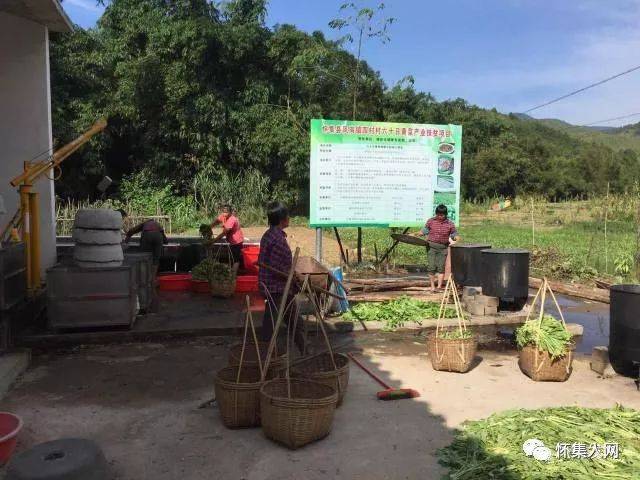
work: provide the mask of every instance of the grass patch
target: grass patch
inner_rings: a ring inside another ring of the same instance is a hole
[[[607,227],[607,243],[605,247],[603,222],[598,219],[588,219],[589,215],[581,213],[574,222],[570,217],[570,208],[563,204],[561,208],[545,211],[546,222],[541,220],[536,224],[534,245],[531,225],[518,209],[512,213],[496,214],[472,214],[462,217],[459,231],[464,243],[487,243],[497,248],[523,248],[532,252],[531,260],[532,274],[559,279],[587,281],[597,276],[617,277],[616,281],[633,281],[636,235],[634,222],[622,219],[609,221]],[[363,228],[363,256],[366,261],[375,261],[374,244],[380,256],[393,242],[390,236],[391,230],[384,228]],[[426,264],[426,253],[424,248],[400,243],[390,257],[390,264]],[[349,246],[356,246],[357,228],[340,229],[340,235]],[[355,258],[355,252],[349,257]]]

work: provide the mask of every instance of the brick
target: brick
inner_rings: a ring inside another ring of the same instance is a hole
[[[463,297],[472,297],[476,295],[480,295],[482,292],[482,288],[480,287],[476,287],[464,286],[463,289],[462,293]]]
[[[468,312],[472,315],[477,315],[484,316],[485,314],[485,306],[477,303],[475,302],[469,302],[467,308]]]
[[[498,307],[499,303],[499,299],[498,297],[494,297],[482,295],[476,295],[475,297],[475,301],[480,304],[487,306],[494,307]]]
[[[498,307],[496,306],[489,306],[485,305],[484,307],[485,315],[496,315],[498,312]]]

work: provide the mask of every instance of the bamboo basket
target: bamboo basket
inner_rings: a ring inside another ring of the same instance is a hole
[[[245,350],[243,364],[252,367],[257,367],[259,363],[264,364],[267,354],[268,346],[268,342],[258,342],[258,347],[260,351],[260,363],[258,360],[257,352],[255,347],[255,343],[249,343],[247,349]],[[275,378],[280,375],[282,371],[286,368],[287,362],[287,352],[276,354],[269,364],[267,375],[267,379]],[[239,364],[242,350],[242,343],[238,343],[229,348],[228,366],[235,366]]]
[[[548,381],[563,382],[568,379],[572,371],[573,352],[570,350],[563,356],[553,360],[548,352],[538,351],[536,356],[536,347],[527,344],[520,352],[519,359],[519,366],[523,373],[535,381]]]
[[[427,348],[429,357],[434,370],[464,373],[470,370],[477,351],[478,340],[475,336],[470,338],[462,339],[447,339],[437,338],[437,334],[432,334],[427,342]]]
[[[229,298],[235,293],[238,264],[234,264],[232,268],[231,278],[226,281],[220,282],[209,282],[210,292],[213,297],[222,298]]]
[[[292,449],[298,448],[325,437],[330,432],[338,399],[338,393],[334,387],[306,379],[290,378],[290,356],[291,338],[296,326],[295,321],[293,325],[287,324],[287,351],[285,369],[285,378],[275,379],[265,382],[260,391],[261,419],[263,431],[267,437]],[[296,248],[282,298],[274,328],[274,332],[268,346],[266,359],[261,378],[265,379],[275,350],[278,332],[283,322],[283,316],[287,309],[286,300],[296,269],[300,248]],[[302,291],[309,291],[310,278],[305,274]],[[328,342],[322,321],[320,323],[326,341]],[[317,304],[312,302],[316,309]]]
[[[335,410],[338,399],[338,392],[331,386],[308,380],[292,378],[293,379],[276,379],[265,382],[260,391],[260,405],[262,429],[267,437],[292,449],[296,449],[327,436],[331,429]]]
[[[571,348],[561,357],[553,359],[549,353],[538,349],[536,345],[526,345],[520,351],[518,364],[523,373],[535,381],[549,381],[564,382],[570,377],[572,370],[572,366],[573,354]],[[529,312],[525,321],[529,321],[531,315],[535,308],[536,302],[539,301],[540,309],[538,322],[542,322],[544,314],[546,293],[549,293],[560,316],[561,322],[565,329],[567,328],[562,311],[556,298],[545,277],[532,302]]]
[[[239,428],[256,427],[260,425],[260,389],[263,384],[260,369],[256,367],[242,366],[240,373],[239,382],[236,382],[240,365],[224,367],[216,375],[214,384],[216,398],[224,425],[228,428]]]
[[[450,295],[453,297],[455,307],[458,321],[458,329],[460,333],[468,332],[465,318],[460,304],[457,287],[451,276],[449,276],[441,302],[440,309],[436,326],[436,332],[428,337],[427,342],[427,350],[433,369],[439,371],[443,371],[465,373],[470,370],[477,351],[478,341],[477,337],[474,335],[468,338],[447,339],[439,338],[439,334],[445,330],[441,325],[445,313],[446,305]]]
[[[227,428],[238,428],[255,427],[260,425],[260,389],[264,383],[262,362],[258,355],[257,338],[251,314],[249,296],[246,296],[246,304],[247,308],[243,340],[239,352],[237,364],[226,367],[218,371],[214,381],[215,393],[223,423]],[[253,358],[258,360],[250,366],[246,360],[251,355],[253,351]],[[247,342],[249,327],[251,327],[253,343]]]
[[[292,377],[297,378],[304,378],[333,387],[338,393],[338,399],[337,406],[341,405],[347,390],[349,378],[349,358],[344,354],[336,353],[334,355],[335,367],[329,352],[320,356],[311,359],[293,367],[291,373]]]

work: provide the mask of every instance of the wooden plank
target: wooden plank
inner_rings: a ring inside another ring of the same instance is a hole
[[[604,289],[588,287],[583,285],[570,285],[558,282],[549,281],[550,286],[554,292],[566,295],[604,303],[610,303],[610,298],[609,291]],[[542,284],[542,280],[534,277],[529,277],[529,288],[539,288]]]

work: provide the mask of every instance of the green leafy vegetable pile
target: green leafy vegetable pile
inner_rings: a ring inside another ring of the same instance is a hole
[[[562,323],[550,315],[544,315],[539,329],[539,319],[533,319],[526,322],[516,330],[516,341],[519,347],[522,348],[528,345],[537,346],[541,351],[549,353],[554,359],[565,355],[571,346],[572,340],[572,335],[567,331]]]
[[[438,338],[451,340],[460,339],[467,339],[473,337],[473,332],[470,330],[461,330],[458,328],[453,329],[445,330],[440,330],[438,333]]]
[[[342,319],[348,321],[381,321],[385,323],[384,330],[391,331],[403,327],[406,322],[414,322],[420,325],[423,319],[437,318],[439,313],[440,304],[436,302],[426,302],[414,299],[407,296],[403,296],[396,299],[384,302],[365,302],[354,305],[351,309],[342,316]],[[457,316],[454,307],[446,307],[444,314],[445,318],[453,318]]]
[[[191,272],[193,279],[207,281],[214,283],[221,283],[231,281],[233,278],[233,272],[230,266],[226,264],[218,262],[212,259],[207,258],[194,267]]]
[[[465,423],[462,430],[457,432],[452,444],[438,451],[439,462],[450,469],[447,478],[459,480],[497,479],[508,480],[532,479],[541,480],[555,480],[592,479],[605,480],[638,478],[638,466],[640,462],[640,411],[618,407],[611,409],[591,409],[575,407],[562,407],[534,410],[514,410],[492,415],[487,419]],[[595,458],[571,458],[561,446],[568,444],[568,454],[572,452],[573,444],[586,445],[589,452],[594,445],[602,447],[607,444],[618,444],[620,459],[605,458],[601,449]],[[523,443],[530,439],[539,439],[552,452],[549,462],[537,460],[524,454]]]

